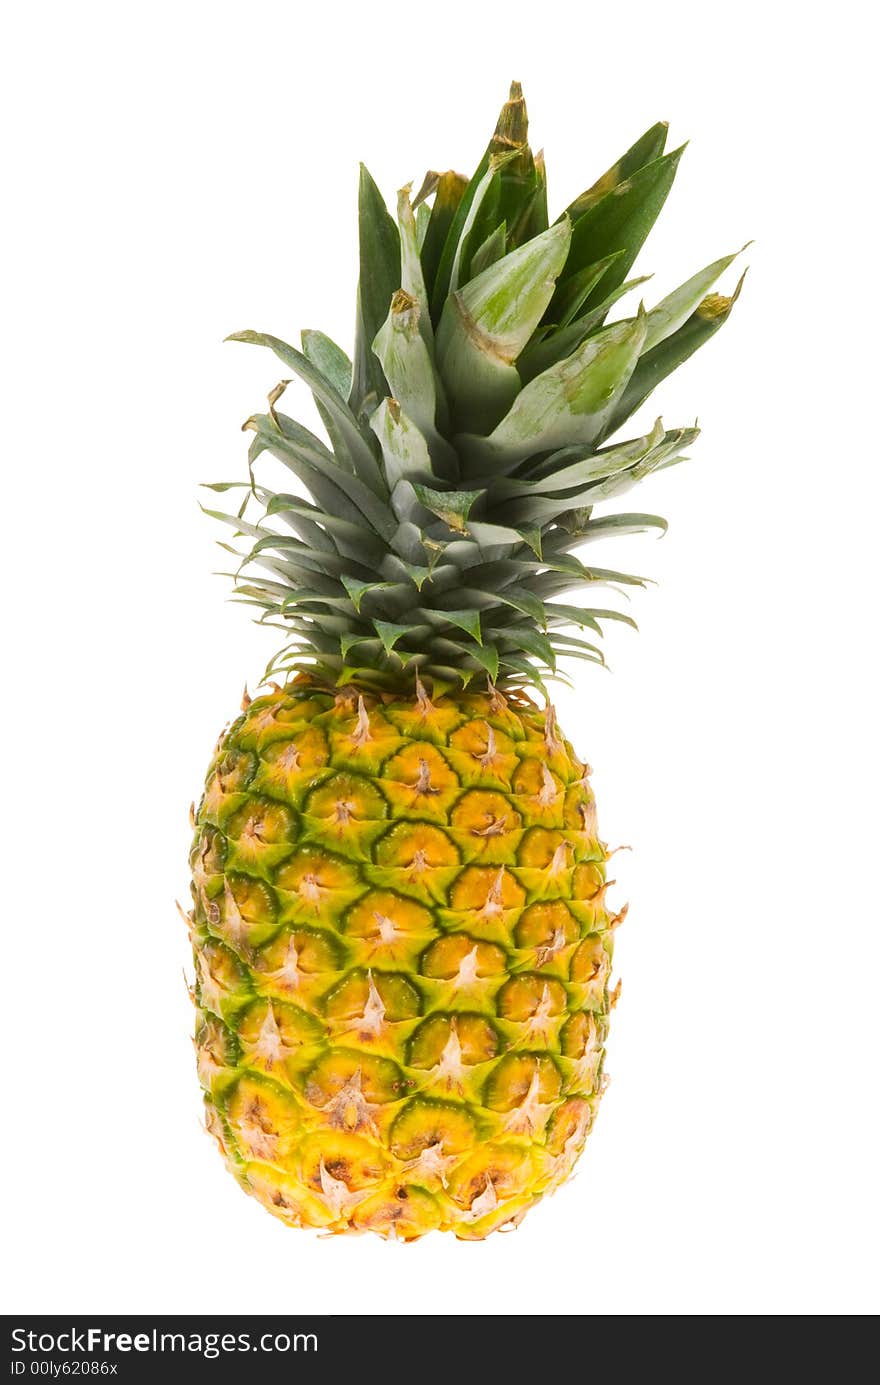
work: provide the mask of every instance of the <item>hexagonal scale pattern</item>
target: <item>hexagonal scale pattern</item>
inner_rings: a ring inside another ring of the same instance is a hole
[[[598,837],[589,773],[556,728],[555,717],[520,694],[478,693],[411,700],[326,691],[300,680],[250,703],[218,743],[198,810],[192,854],[196,1040],[209,1127],[239,1183],[285,1223],[334,1231],[369,1230],[407,1240],[440,1228],[472,1240],[518,1223],[531,1204],[567,1177],[590,1129],[601,1092],[615,915],[605,905],[607,850]]]

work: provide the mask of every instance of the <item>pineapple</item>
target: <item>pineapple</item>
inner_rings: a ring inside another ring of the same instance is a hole
[[[612,307],[643,280],[627,276],[671,186],[681,152],[664,153],[666,126],[657,124],[549,225],[543,159],[529,150],[523,94],[516,83],[474,177],[430,173],[415,199],[403,188],[393,220],[366,169],[359,184],[360,267],[354,364],[320,331],[304,332],[301,350],[250,330],[232,339],[267,346],[312,390],[327,442],[280,411],[286,379],[269,392],[268,412],[251,417],[250,479],[237,513],[217,515],[248,541],[236,575],[236,593],[286,634],[264,686],[219,740],[195,818],[191,931],[195,962],[196,1048],[209,1128],[239,1184],[286,1224],[337,1232],[369,1230],[408,1242],[435,1228],[472,1240],[518,1224],[527,1210],[569,1176],[595,1118],[602,1090],[614,931],[623,916],[607,903],[607,848],[599,836],[589,771],[558,727],[545,685],[570,658],[601,664],[601,623],[630,618],[594,602],[597,590],[641,585],[641,578],[591,565],[575,554],[590,539],[666,526],[656,515],[598,512],[596,506],[682,458],[697,429],[653,426],[645,436],[607,441],[660,382],[724,324],[736,299],[710,290],[735,256],[721,257],[653,307],[607,322]],[[260,478],[265,453],[289,469],[300,489],[273,491]]]

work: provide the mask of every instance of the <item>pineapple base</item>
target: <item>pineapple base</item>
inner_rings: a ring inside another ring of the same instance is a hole
[[[552,708],[541,710],[522,694],[464,693],[437,698],[332,692],[301,680],[250,703],[218,743],[195,820],[191,930],[195,963],[196,1044],[208,1126],[239,1183],[284,1223],[336,1232],[369,1230],[407,1242],[437,1228],[471,1240],[517,1224],[531,1205],[567,1178],[582,1148],[600,1100],[614,926],[621,920],[605,906],[607,850],[598,837],[589,773],[557,730]]]

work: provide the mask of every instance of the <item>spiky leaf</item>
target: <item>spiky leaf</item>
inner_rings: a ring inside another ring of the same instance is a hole
[[[387,391],[380,365],[372,352],[372,343],[387,314],[390,299],[401,283],[401,254],[398,230],[374,181],[365,166],[361,165],[358,203],[360,270],[358,285],[354,365],[350,401],[353,411],[360,417],[369,416]]]

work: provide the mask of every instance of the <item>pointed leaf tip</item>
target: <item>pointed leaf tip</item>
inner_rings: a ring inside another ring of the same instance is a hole
[[[705,321],[723,320],[728,316],[739,296],[749,267],[744,270],[737,283],[732,294],[728,296],[720,293],[712,293],[706,296],[696,308],[696,316]]]
[[[723,296],[708,293],[714,283],[746,246],[740,250],[724,256],[705,267],[668,295],[648,314],[648,329],[644,349],[645,353],[668,338],[687,322],[693,312],[698,311],[704,302],[715,299],[721,300]],[[708,314],[713,310],[711,302]]]
[[[527,146],[528,132],[528,116],[520,82],[512,81],[510,87],[509,96],[499,115],[490,147],[491,152],[507,149],[520,150]]]

